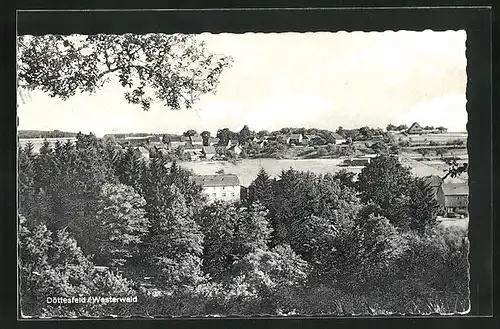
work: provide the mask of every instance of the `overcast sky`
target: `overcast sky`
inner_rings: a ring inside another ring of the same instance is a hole
[[[19,129],[58,130],[92,132],[97,134],[130,132],[181,133],[189,129],[215,131],[219,128],[241,129],[246,123],[253,130],[272,130],[284,127],[313,127],[335,130],[339,126],[346,128],[368,126],[385,128],[388,123],[409,125],[415,121],[423,125],[443,125],[451,131],[466,131],[466,79],[465,31],[390,32],[289,33],[269,34],[256,33],[238,34],[201,34],[211,52],[232,55],[234,64],[222,74],[217,94],[206,95],[190,110],[173,111],[159,104],[146,113],[140,107],[126,103],[120,86],[109,84],[95,94],[75,96],[66,101],[50,97],[37,91],[31,93],[31,100],[18,104]]]

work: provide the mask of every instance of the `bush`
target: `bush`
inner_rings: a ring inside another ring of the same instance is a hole
[[[422,310],[429,301],[439,299],[456,304],[456,309],[451,311],[463,311],[468,309],[468,298],[469,294],[468,281],[468,251],[469,245],[466,231],[459,227],[434,227],[423,234],[409,233],[404,234],[405,244],[405,251],[396,263],[396,267],[399,269],[394,278],[393,284],[389,285],[386,292],[392,296],[399,296],[396,308],[406,310],[413,304],[420,305],[418,309]]]

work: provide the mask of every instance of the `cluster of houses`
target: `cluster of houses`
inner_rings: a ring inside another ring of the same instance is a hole
[[[172,152],[181,153],[184,157],[193,161],[203,159],[209,160],[220,157],[223,158],[228,155],[239,156],[243,151],[243,146],[238,139],[221,140],[216,137],[212,137],[204,138],[199,135],[187,136],[171,135],[155,136],[127,137],[118,139],[116,143],[124,147],[133,147],[138,156],[148,160],[153,154],[162,153],[165,155]],[[259,137],[253,136],[248,138],[245,142],[252,143],[259,148],[264,148],[270,141],[278,141],[286,144],[290,146],[300,146],[323,145],[327,144],[326,140],[318,135],[306,134],[284,134],[282,135],[265,136]],[[330,139],[336,145],[345,144],[348,140],[333,132]]]
[[[298,134],[293,134],[286,136],[286,143],[290,145],[294,145],[298,146],[301,145],[305,146],[318,145],[324,145],[328,142],[323,138],[317,135],[311,134]],[[332,132],[331,137],[332,144],[339,145],[347,143],[347,139],[343,138],[343,137],[336,133]]]
[[[219,155],[224,155],[231,152],[237,155],[241,154],[242,150],[241,146],[238,140],[221,141],[217,138],[210,137],[204,142],[203,138],[199,135],[189,136],[166,135],[162,136],[128,137],[119,140],[118,143],[126,147],[133,147],[135,152],[144,159],[148,159],[159,153],[166,155],[170,153],[179,153],[191,160],[196,160],[203,159],[210,160]]]

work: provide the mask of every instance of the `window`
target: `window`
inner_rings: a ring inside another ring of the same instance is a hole
[[[235,195],[235,193],[233,192],[231,192],[231,196],[234,197]]]
[[[222,194],[222,197],[226,197],[226,193],[224,191]]]
[[[216,193],[213,193],[212,196],[214,199],[216,197]]]

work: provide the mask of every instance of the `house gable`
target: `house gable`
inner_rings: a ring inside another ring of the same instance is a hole
[[[423,130],[423,128],[416,122],[414,122],[407,131],[408,134],[417,134],[422,132]]]

